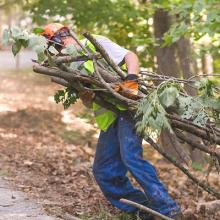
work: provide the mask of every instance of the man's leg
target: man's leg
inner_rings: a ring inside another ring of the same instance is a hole
[[[120,148],[118,139],[117,134],[117,121],[115,124],[111,126],[106,132],[101,131],[97,146],[95,158],[93,168],[93,173],[97,182],[106,198],[115,206],[120,209],[124,211],[131,212],[135,212],[137,209],[131,206],[119,202],[119,198],[124,198],[132,200],[136,202],[146,204],[146,197],[144,193],[137,189],[133,187],[126,175],[128,169],[124,165],[121,159],[120,152]]]
[[[164,186],[159,180],[155,168],[148,162],[142,159],[142,141],[140,137],[136,134],[135,129],[135,123],[132,118],[128,112],[123,112],[118,120],[118,135],[120,143],[121,157],[123,162],[127,168],[132,174],[144,190],[149,202],[149,207],[163,214],[168,216],[172,216],[181,211],[180,209],[172,198],[168,194],[167,190]]]

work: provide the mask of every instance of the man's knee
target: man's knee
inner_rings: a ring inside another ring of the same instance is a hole
[[[128,170],[131,170],[135,162],[135,158],[131,155],[129,154],[126,154],[122,155],[122,160],[124,164]]]

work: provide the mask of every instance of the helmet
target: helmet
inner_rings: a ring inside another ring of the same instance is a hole
[[[47,25],[43,28],[45,30],[40,34],[42,35],[48,39],[50,40],[56,33],[63,29],[68,29],[68,27],[62,24],[58,23],[51,23]]]

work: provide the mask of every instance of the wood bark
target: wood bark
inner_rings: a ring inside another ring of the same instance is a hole
[[[178,64],[176,60],[176,46],[174,43],[173,45],[161,48],[162,47],[157,47],[156,49],[156,53],[158,69],[158,73],[161,74],[165,74],[169,76],[178,77],[180,76],[180,70],[178,66]],[[182,145],[176,137],[175,134],[171,134],[168,130],[163,130],[161,133],[160,140],[161,144],[166,152],[178,159],[179,161],[188,163],[190,159],[189,156],[189,152],[183,150],[181,145]],[[154,17],[154,31],[155,37],[157,40],[159,44],[161,44],[164,33],[168,31],[171,25],[171,18],[168,14],[168,13],[161,9],[160,9],[155,12]]]
[[[192,52],[192,46],[190,42],[190,40],[185,37],[181,37],[179,41],[176,43],[177,47],[178,56],[179,64],[181,68],[181,73],[182,71],[183,78],[187,79],[191,77],[196,74],[195,68],[195,64]],[[190,145],[186,144],[188,145],[186,146],[190,154],[192,161],[195,161],[203,164],[205,161],[205,154],[200,151],[199,150],[194,148]],[[194,96],[196,95],[196,91],[192,86],[186,85],[184,87],[188,95]],[[191,138],[192,139],[198,142],[201,142],[201,139],[198,138],[189,134]]]

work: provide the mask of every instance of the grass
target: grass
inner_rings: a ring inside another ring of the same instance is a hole
[[[82,215],[81,214],[80,219],[85,220],[141,220],[133,214],[124,213],[121,213],[113,216],[113,215],[109,213],[109,211],[105,209],[101,204],[100,206],[100,211],[95,215],[91,216],[87,215]]]

